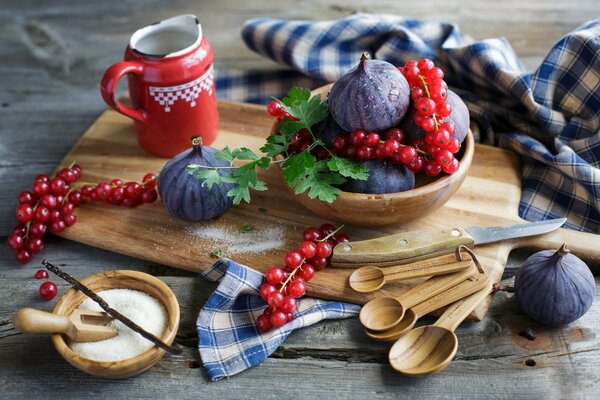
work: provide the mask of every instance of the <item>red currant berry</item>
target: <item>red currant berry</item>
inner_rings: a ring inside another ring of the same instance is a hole
[[[276,287],[274,285],[270,284],[263,284],[260,288],[260,294],[262,299],[266,301],[267,301],[269,294],[277,291]]]
[[[441,171],[442,170],[440,165],[434,160],[428,160],[425,164],[424,170],[427,176],[437,176]]]
[[[425,147],[425,139],[423,138],[419,139],[414,139],[411,143],[412,146],[418,149],[424,149]]]
[[[267,271],[265,275],[267,282],[274,285],[280,283],[284,280],[285,272],[283,269],[275,266],[273,267],[272,267],[268,270]]]
[[[60,211],[61,210],[55,209],[50,212],[50,221],[53,221],[51,222],[62,220],[62,215]]]
[[[47,279],[49,276],[48,272],[44,269],[40,269],[36,271],[35,276],[36,279]]]
[[[418,60],[417,66],[422,74],[430,70],[435,66],[433,61],[429,59],[425,58]]]
[[[430,95],[430,97],[436,104],[442,102],[446,101],[448,92],[448,88],[446,83],[442,80],[437,80],[432,83],[428,88]]]
[[[422,97],[416,102],[415,106],[417,110],[418,113],[424,116],[429,116],[433,114],[436,110],[436,103],[432,100],[431,99],[426,97]]]
[[[40,295],[42,299],[47,301],[51,300],[55,297],[58,292],[58,288],[55,283],[54,283],[50,281],[46,281],[41,284],[39,290]]]
[[[47,226],[42,222],[34,222],[30,224],[29,234],[31,238],[39,238],[43,237],[47,230]]]
[[[57,221],[52,221],[50,228],[52,232],[56,233],[60,233],[64,231],[66,228],[67,227],[65,222],[63,221],[65,220],[55,220]]]
[[[8,244],[11,249],[15,251],[17,251],[23,248],[24,242],[23,237],[19,235],[11,234],[8,238]]]
[[[56,196],[62,195],[63,196],[67,193],[68,189],[68,188],[64,180],[58,177],[50,180],[49,184],[50,186],[50,193]]]
[[[364,144],[369,147],[374,147],[378,145],[380,141],[380,135],[375,132],[370,132],[367,136],[365,140]]]
[[[454,154],[455,153],[457,153],[460,149],[461,146],[459,140],[455,138],[451,138],[447,145],[446,146],[446,150],[447,150]]]
[[[388,140],[394,140],[401,144],[405,142],[406,136],[405,132],[398,128],[389,128],[385,133],[385,139]]]
[[[437,153],[438,153],[442,150],[444,150],[441,147],[433,145],[429,145],[427,151],[428,149],[428,151],[432,157],[436,157]]]
[[[123,181],[121,179],[117,178],[111,180],[110,184],[111,188],[115,188],[122,187],[123,185]]]
[[[100,201],[107,201],[110,196],[112,192],[112,188],[111,188],[110,184],[109,184],[105,182],[101,182],[97,184],[95,191],[96,191],[97,199]]]
[[[50,185],[46,182],[35,182],[33,186],[32,187],[32,193],[34,197],[39,198],[48,193],[50,189]]]
[[[436,161],[442,166],[442,168],[446,165],[450,164],[454,158],[453,154],[447,150],[441,149],[435,156]]]
[[[257,318],[256,324],[259,331],[264,332],[262,333],[267,332],[272,329],[272,325],[270,321],[270,313],[267,317],[267,315],[262,315]]]
[[[289,313],[293,313],[295,311],[296,305],[297,302],[295,298],[290,296],[286,296],[281,303],[279,310],[287,314]]]
[[[448,164],[442,166],[443,171],[449,174],[453,174],[454,173],[459,169],[460,165],[459,161],[455,158],[453,158],[451,162]]]
[[[279,101],[273,100],[267,106],[267,112],[270,116],[275,117],[282,117],[285,112],[285,111],[282,105]]]
[[[289,284],[288,291],[289,295],[296,298],[301,298],[299,297],[305,296],[304,295],[306,291],[306,287],[304,282],[300,280],[294,280]]]
[[[335,231],[335,226],[331,224],[327,223],[326,224],[322,224],[319,228],[319,230],[323,233],[324,237],[327,236]]]
[[[349,146],[346,151],[345,156],[346,158],[351,159],[357,159],[356,150],[356,148],[352,146]]]
[[[57,207],[58,204],[57,199],[55,196],[49,194],[45,194],[40,200],[40,205],[46,207],[51,210]]]
[[[287,321],[287,316],[282,312],[278,310],[276,310],[270,315],[269,320],[273,327],[276,327],[284,325]]]
[[[411,63],[412,60],[405,64],[403,69],[402,71],[405,77],[409,83],[417,80],[419,75],[419,69],[416,64],[416,61],[415,64]]]
[[[350,241],[349,236],[345,233],[340,233],[335,236],[335,242],[336,244],[348,242]]]
[[[32,207],[28,204],[22,204],[17,207],[17,208],[15,212],[16,220],[21,223],[25,223],[31,221],[34,215],[34,211]]]
[[[452,136],[454,136],[455,132],[455,125],[452,121],[448,120],[447,120],[439,124],[439,129],[443,129],[447,131]]]
[[[137,198],[141,195],[142,189],[140,185],[138,183],[134,182],[128,182],[125,186],[125,188],[126,196],[130,198]]]
[[[309,260],[309,263],[317,270],[321,270],[327,267],[329,263],[329,262],[328,258],[324,258],[316,256]]]
[[[423,118],[420,125],[417,126],[419,126],[426,132],[430,132],[434,130],[435,128],[435,123],[434,119],[430,117],[425,117],[427,118]],[[415,116],[417,115],[416,113]]]
[[[34,181],[35,183],[40,182],[49,182],[50,179],[48,175],[41,174],[43,175],[37,175]]]
[[[430,69],[424,74],[428,82],[432,82],[436,80],[441,79],[440,80],[444,78],[444,74],[442,70],[438,67],[434,67]]]
[[[300,252],[304,259],[309,259],[315,256],[316,252],[316,246],[314,242],[310,241],[303,241],[300,246]]]
[[[335,154],[340,155],[344,153],[348,147],[349,141],[348,136],[346,135],[339,135],[334,138],[334,139],[332,143],[332,150]]]
[[[367,161],[371,159],[373,154],[373,148],[369,147],[362,145],[364,146],[360,146],[356,152],[356,154],[359,160],[363,161]]]
[[[422,88],[418,87],[413,87],[411,90],[411,98],[415,103],[419,99],[425,96],[425,92]]]
[[[74,211],[75,207],[72,203],[68,202],[66,202],[61,208],[61,212],[63,215],[64,216],[72,214]]]
[[[421,156],[420,155],[411,160],[411,161],[407,166],[410,171],[414,173],[418,173],[422,171],[425,165],[425,159]]]
[[[287,313],[286,316],[286,322],[290,322],[293,321],[294,317],[293,313]]]
[[[66,215],[64,218],[65,225],[68,227],[72,226],[76,221],[76,216],[73,214],[69,214],[71,215]]]
[[[158,195],[157,190],[151,187],[145,187],[140,197],[141,201],[144,203],[153,203],[158,197]]]
[[[375,148],[373,154],[373,158],[378,159],[376,160],[381,160],[385,159],[386,155],[385,150],[385,145],[384,143],[380,143]]]
[[[306,228],[303,232],[303,239],[304,241],[308,241],[315,242],[322,239],[324,236],[322,232],[318,228],[314,227],[308,227],[310,228]]]
[[[306,142],[312,142],[313,140],[312,135],[308,129],[304,128],[303,128],[298,131],[301,141]]]
[[[435,132],[433,143],[436,146],[444,148],[445,147],[449,144],[451,136],[450,135],[447,130],[442,129],[440,129]]]
[[[89,185],[84,185],[81,189],[81,193],[83,197],[85,197],[90,198],[93,192],[95,191],[93,187]]]
[[[400,160],[401,160],[403,164],[410,164],[412,160],[418,156],[418,154],[415,148],[411,146],[404,146],[400,151]]]
[[[135,207],[138,203],[138,199],[136,198],[130,197],[126,197],[122,200],[121,204],[126,207],[129,208]]]
[[[451,106],[446,102],[441,102],[436,104],[436,115],[441,118],[445,118],[449,116],[451,114],[452,110]]]
[[[13,235],[17,235],[24,236],[26,232],[26,228],[24,224],[18,224],[13,230],[11,233]]]
[[[70,184],[74,182],[77,178],[76,174],[71,170],[67,168],[64,168],[59,171],[58,175],[66,184]]]
[[[79,179],[81,177],[82,173],[82,167],[76,164],[71,167],[71,171],[75,174],[76,178],[77,179]]]
[[[332,252],[332,247],[330,243],[328,242],[321,242],[317,244],[316,249],[316,255],[321,258],[326,258],[330,256]]]
[[[33,202],[33,195],[31,192],[27,191],[22,191],[18,196],[18,202],[21,204],[30,204],[30,206]]]
[[[42,206],[38,206],[35,211],[34,220],[38,222],[42,222],[43,223],[49,221],[51,217],[51,211],[46,207]]]
[[[286,253],[285,258],[285,263],[286,267],[291,268],[295,268],[301,265],[303,260],[303,258],[299,251],[290,251]]]
[[[17,262],[21,263],[19,264],[24,264],[30,261],[32,257],[30,252],[26,250],[22,249],[23,250],[18,251],[16,255]]]
[[[147,188],[155,188],[157,184],[157,178],[155,174],[151,173],[148,173],[143,177],[142,182],[144,187]]]
[[[283,301],[285,296],[281,293],[277,291],[270,293],[267,298],[267,303],[268,303],[270,307],[277,308],[280,306]]]
[[[29,252],[33,253],[37,253],[42,251],[44,247],[44,245],[43,241],[39,238],[32,238],[28,243],[27,248]]]
[[[299,276],[303,278],[305,281],[309,281],[314,275],[316,271],[314,267],[311,264],[305,263],[298,272]]]
[[[82,194],[78,191],[72,191],[68,196],[68,201],[72,203],[76,206],[80,204],[82,199]]]
[[[366,132],[363,130],[360,129],[353,131],[350,136],[350,143],[355,147],[361,146],[364,142],[367,136]]]
[[[268,307],[264,309],[262,315],[267,316],[267,317],[271,315],[273,311],[274,310],[270,308]]]
[[[400,144],[398,141],[394,140],[386,140],[384,144],[385,148],[385,152],[386,156],[391,157],[400,149]]]

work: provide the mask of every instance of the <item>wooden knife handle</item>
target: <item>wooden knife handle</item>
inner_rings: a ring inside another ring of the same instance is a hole
[[[453,228],[448,230],[436,231],[416,231],[400,233],[368,240],[353,242],[340,243],[334,249],[331,262],[333,267],[354,268],[358,265],[369,265],[382,266],[403,264],[454,252],[458,245],[474,245],[474,239],[461,228]]]
[[[13,318],[13,324],[16,330],[23,333],[63,333],[68,334],[72,325],[68,317],[38,310],[31,308],[22,308],[16,312]]]

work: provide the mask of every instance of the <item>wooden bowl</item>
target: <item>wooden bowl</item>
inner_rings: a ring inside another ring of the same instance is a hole
[[[457,156],[460,162],[459,170],[453,174],[430,178],[418,173],[415,188],[407,191],[385,194],[365,194],[346,192],[341,192],[333,203],[324,202],[317,199],[310,199],[306,193],[295,195],[299,202],[316,214],[324,218],[358,226],[382,226],[402,223],[425,216],[444,205],[458,189],[465,179],[473,158],[474,148],[474,139],[470,129]],[[313,90],[312,94],[321,94],[322,98],[326,98],[332,84]],[[277,134],[277,127],[275,123],[270,134]],[[286,184],[291,193],[295,194],[294,190]]]
[[[81,282],[95,292],[111,289],[121,288],[142,291],[154,297],[162,303],[168,315],[168,325],[161,339],[168,344],[172,344],[178,330],[180,317],[179,304],[174,294],[168,286],[157,278],[142,272],[126,270],[116,270],[96,274],[85,279]],[[145,352],[133,358],[112,362],[101,362],[88,359],[73,351],[69,346],[66,338],[61,334],[51,334],[52,341],[56,349],[67,362],[84,372],[101,378],[120,379],[136,375],[150,368],[164,356],[166,351],[155,346]],[[68,315],[74,310],[88,297],[84,294],[72,288],[65,293],[58,302],[53,312],[62,315]]]

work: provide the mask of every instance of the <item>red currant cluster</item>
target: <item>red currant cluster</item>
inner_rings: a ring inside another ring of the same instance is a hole
[[[144,177],[142,185],[135,182],[130,182],[125,185],[117,178],[109,184],[102,182],[95,186],[78,184],[74,183],[82,176],[82,168],[78,165],[74,165],[69,168],[62,168],[53,179],[46,175],[37,175],[31,190],[21,192],[18,197],[19,204],[15,213],[18,224],[8,238],[8,244],[11,249],[17,252],[16,256],[18,263],[26,263],[32,258],[32,254],[40,252],[45,248],[42,238],[48,230],[54,233],[61,233],[68,227],[73,225],[77,219],[74,213],[75,208],[81,203],[84,197],[99,201],[104,200],[108,201],[112,204],[122,204],[126,206],[134,206],[142,202],[149,203],[155,201],[157,197],[156,186],[156,175],[148,174]]]
[[[332,224],[324,224],[320,228],[310,227],[303,231],[303,241],[297,250],[287,252],[285,256],[285,269],[277,266],[271,267],[266,273],[265,278],[266,282],[260,287],[260,295],[268,304],[262,315],[257,318],[257,327],[262,332],[266,332],[275,327],[281,326],[293,320],[298,298],[304,296],[306,289],[306,282],[312,279],[317,270],[323,269],[329,265],[333,247],[339,243],[348,242],[349,238],[347,234],[337,232],[341,227],[336,230]]]
[[[48,301],[53,299],[57,295],[58,291],[57,285],[53,282],[49,281],[46,281],[41,284],[39,289],[40,297],[44,300]],[[43,269],[40,269],[36,271],[35,278],[38,279],[48,279],[49,275],[47,271]]]
[[[454,154],[460,150],[460,142],[454,137],[455,127],[451,121],[444,119],[450,116],[452,109],[447,102],[448,87],[444,79],[444,74],[442,70],[434,65],[433,61],[425,58],[418,61],[412,60],[406,62],[404,66],[399,68],[408,82],[411,89],[411,98],[416,111],[414,115],[414,123],[426,132],[425,136],[420,148],[428,152],[431,156],[425,165],[425,170],[428,175],[434,176],[443,171],[449,174],[456,172],[460,165]]]

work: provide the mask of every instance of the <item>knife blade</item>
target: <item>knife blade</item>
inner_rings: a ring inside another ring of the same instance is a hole
[[[538,235],[550,232],[560,227],[566,222],[566,218],[503,226],[454,228],[448,230],[432,231],[418,231],[404,232],[378,238],[361,241],[341,243],[334,248],[331,262],[333,266],[338,267],[355,268],[359,265],[368,265],[383,266],[403,264],[453,252],[460,245],[473,246],[505,240]]]

